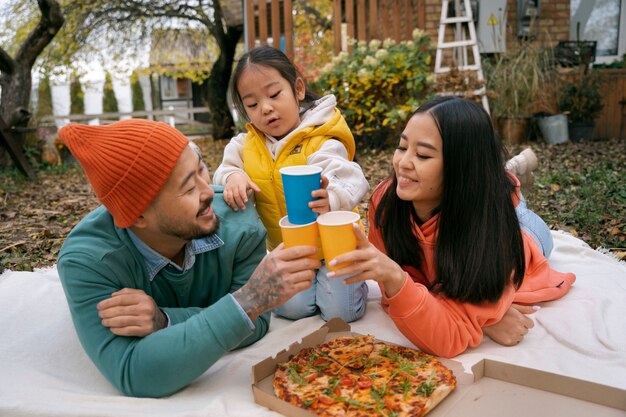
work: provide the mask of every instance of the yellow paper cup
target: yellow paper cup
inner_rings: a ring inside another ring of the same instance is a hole
[[[302,246],[300,245],[314,246],[318,247],[319,234],[317,222],[314,221],[306,224],[294,224],[288,221],[288,216],[285,216],[279,220],[279,227],[280,225],[283,240],[285,247]],[[318,259],[317,254],[313,258]]]
[[[324,255],[327,262],[326,266],[330,270],[338,270],[348,265],[346,264],[340,264],[333,267],[328,266],[328,262],[340,255],[356,249],[357,245],[357,240],[352,225],[360,220],[360,214],[350,211],[333,211],[318,216],[317,221]]]

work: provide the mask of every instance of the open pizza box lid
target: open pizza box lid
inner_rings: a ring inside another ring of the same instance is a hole
[[[429,413],[427,417],[515,417],[520,416],[546,417],[563,416],[574,417],[619,416],[624,417],[626,413],[626,390],[616,388],[547,372],[487,359],[483,359],[472,366],[471,372],[466,372],[460,362],[440,358],[441,362],[453,371],[457,380],[457,388],[450,394]],[[294,343],[273,357],[268,357],[252,367],[252,388],[255,402],[289,417],[316,417],[313,413],[290,404],[277,398],[273,390],[273,377],[277,364],[287,361],[302,349],[314,346],[337,337],[360,335],[350,331],[350,325],[339,318],[330,320],[318,330],[306,336],[299,342]]]

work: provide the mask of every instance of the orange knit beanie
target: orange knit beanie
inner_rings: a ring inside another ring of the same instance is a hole
[[[111,213],[117,226],[124,228],[131,226],[148,207],[162,188],[176,164],[185,147],[189,144],[189,140],[176,129],[165,123],[139,119],[128,119],[104,126],[78,125],[68,125],[59,130],[59,136],[68,147],[85,172],[99,200]]]

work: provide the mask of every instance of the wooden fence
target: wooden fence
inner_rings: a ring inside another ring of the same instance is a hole
[[[355,39],[361,41],[369,41],[373,39],[378,39],[382,40],[390,38],[398,42],[412,39],[412,33],[415,28],[425,29],[425,0],[333,0],[334,52],[339,53],[344,47],[344,39]],[[349,43],[346,50],[351,51]]]
[[[595,121],[595,126],[593,135],[594,139],[619,138],[626,141],[626,69],[595,68],[592,70],[597,72],[601,80],[600,91],[603,107]],[[565,81],[572,82],[576,80],[576,72],[562,73],[560,76],[561,81]],[[547,110],[551,112],[557,111],[558,105],[558,95],[555,94],[551,103],[549,103]]]
[[[272,37],[272,46],[281,50],[281,39],[284,39],[284,52],[291,59],[294,57],[292,0],[271,0],[268,14],[268,0],[245,0],[245,9],[246,45],[248,50],[255,47],[258,39],[259,43],[267,46],[269,37]]]
[[[616,137],[626,141],[626,69],[594,69],[599,72],[603,80],[600,90],[604,106],[596,122],[594,133],[594,137],[599,138],[611,138]]]
[[[166,122],[173,126],[180,125],[185,125],[203,132],[210,132],[211,125],[206,123],[200,122],[193,119],[193,114],[210,112],[208,107],[183,108],[176,108],[172,107],[165,110],[139,111],[135,111],[127,113],[114,112],[97,114],[77,114],[50,116],[43,117],[40,122],[39,127],[46,129],[56,126],[55,120],[65,120],[70,122],[83,123],[87,123],[94,120],[98,120],[100,124],[109,124],[127,117],[134,118],[148,118],[154,120],[161,120]]]
[[[399,41],[412,39],[412,31],[416,28],[424,29],[426,15],[425,0],[333,0],[333,16],[334,50],[335,54],[339,53],[343,48],[347,39],[354,39],[368,41],[375,39],[383,40],[389,38]],[[292,0],[245,0],[246,45],[248,50],[259,44],[268,45],[271,37],[271,44],[276,48],[284,50],[287,56],[291,59],[294,54],[294,36]],[[346,48],[349,52],[352,48],[347,44]]]
[[[193,114],[200,113],[206,113],[210,110],[206,107],[199,107],[197,108],[172,108],[165,110],[141,111],[136,111],[128,113],[107,113],[84,115],[86,114],[73,114],[61,116],[46,116],[42,118],[36,128],[28,129],[30,131],[35,131],[38,137],[42,142],[50,144],[54,142],[57,138],[57,129],[55,121],[60,120],[72,123],[89,123],[95,120],[101,125],[110,124],[125,118],[147,118],[151,120],[161,120],[177,128],[184,134],[188,136],[205,136],[211,134],[211,124],[200,122],[193,119]]]

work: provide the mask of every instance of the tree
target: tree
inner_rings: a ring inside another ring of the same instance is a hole
[[[30,117],[29,106],[32,81],[31,72],[37,58],[50,43],[65,22],[59,5],[55,0],[38,0],[37,3],[41,13],[40,20],[19,46],[13,58],[4,48],[0,47],[0,85],[2,89],[0,97],[0,115],[9,127],[25,127]]]
[[[110,44],[118,51],[128,50],[129,45],[139,46],[148,44],[149,35],[157,29],[186,27],[204,31],[205,36],[213,37],[219,49],[219,55],[212,67],[206,82],[209,107],[214,139],[230,138],[234,133],[234,123],[227,104],[226,97],[233,66],[236,47],[243,32],[243,24],[229,24],[225,21],[221,0],[111,0],[106,2],[99,2],[95,5],[85,1],[68,1],[64,11],[69,23],[57,50],[56,58],[68,57],[68,52],[88,49],[95,40],[110,39]]]
[[[333,58],[334,36],[332,28],[332,2],[325,0],[294,0],[294,24],[295,30],[298,35],[295,39],[295,47],[294,62],[309,82],[313,81],[319,76],[321,69]]]

